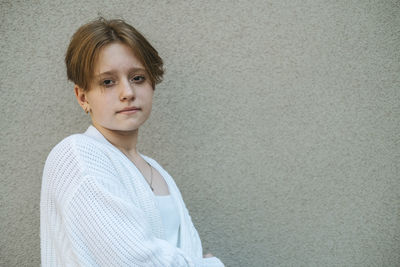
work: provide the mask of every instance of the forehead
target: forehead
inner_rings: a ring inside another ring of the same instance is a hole
[[[115,42],[105,46],[101,48],[95,61],[94,68],[94,74],[98,75],[105,72],[120,72],[127,71],[131,69],[145,69],[142,63],[135,54],[133,49],[127,45],[119,42]]]

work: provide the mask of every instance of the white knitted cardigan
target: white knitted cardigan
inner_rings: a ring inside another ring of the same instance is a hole
[[[202,259],[203,254],[200,238],[192,222],[179,190],[170,175],[153,159],[143,156],[145,160],[163,176],[169,188],[170,193],[177,204],[180,216],[180,243],[178,248],[165,241],[160,212],[157,208],[153,193],[141,173],[129,159],[119,150],[107,141],[95,127],[90,126],[84,134],[76,134],[66,138],[53,148],[48,157],[44,169],[43,175],[40,207],[41,253],[42,266],[209,266],[223,266],[222,262],[216,257]]]

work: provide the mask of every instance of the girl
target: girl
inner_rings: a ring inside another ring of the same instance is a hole
[[[65,57],[68,78],[75,84],[74,89],[77,101],[86,113],[90,114],[92,123],[85,133],[72,135],[66,138],[53,148],[48,157],[44,168],[41,195],[41,266],[224,266],[219,259],[209,254],[203,256],[201,242],[178,189],[171,176],[154,160],[141,154],[136,150],[139,128],[150,116],[155,85],[161,81],[163,73],[163,63],[157,52],[139,32],[122,20],[111,20],[99,19],[81,27],[73,36]]]

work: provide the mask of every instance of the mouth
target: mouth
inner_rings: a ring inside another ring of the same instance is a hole
[[[136,112],[141,110],[140,108],[136,107],[128,107],[126,108],[125,108],[116,112],[116,113],[127,114],[131,114],[136,113]]]

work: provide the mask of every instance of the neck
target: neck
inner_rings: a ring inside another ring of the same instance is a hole
[[[112,130],[105,128],[99,125],[94,122],[92,122],[94,127],[113,145],[123,152],[126,155],[130,158],[135,158],[139,155],[136,149],[137,142],[138,138],[138,129],[130,131],[126,131]]]

